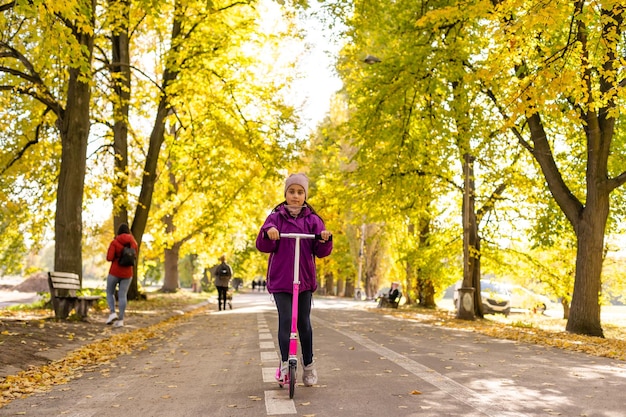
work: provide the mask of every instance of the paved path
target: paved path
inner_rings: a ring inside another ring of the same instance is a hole
[[[623,417],[626,413],[624,386],[626,382],[626,363],[583,354],[495,339],[469,332],[421,324],[417,321],[404,321],[362,309],[365,303],[325,298],[314,299],[313,318],[319,384],[313,387],[298,386],[293,400],[289,400],[287,388],[280,389],[272,378],[278,361],[276,342],[276,313],[267,293],[236,294],[233,309],[225,312],[209,311],[197,315],[173,329],[165,340],[154,340],[144,349],[118,359],[52,391],[14,401],[0,410],[0,416],[23,415],[31,416],[114,417],[122,415],[147,416],[178,416],[253,417],[295,415],[311,417],[396,416],[477,416],[558,416]]]

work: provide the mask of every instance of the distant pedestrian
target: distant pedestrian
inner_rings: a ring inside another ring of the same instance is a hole
[[[133,277],[133,265],[121,265],[120,260],[123,251],[125,247],[131,247],[137,254],[138,245],[130,231],[129,227],[126,223],[122,223],[118,228],[116,236],[109,246],[106,258],[111,264],[107,278],[106,295],[107,302],[110,312],[110,314],[106,322],[107,325],[113,324],[116,328],[124,326],[124,317],[127,304],[127,293]],[[118,302],[119,314],[116,313],[115,292],[118,287]]]
[[[313,334],[310,317],[313,292],[317,289],[316,270],[314,257],[322,258],[330,255],[332,249],[331,232],[327,231],[323,221],[315,211],[306,201],[308,190],[308,178],[303,174],[294,174],[287,178],[284,189],[285,201],[274,208],[262,226],[256,240],[256,248],[262,252],[269,253],[268,269],[266,279],[267,290],[272,294],[278,310],[278,342],[280,350],[281,362],[276,374],[277,380],[283,383],[288,372],[288,363],[290,336],[291,329],[295,244],[292,239],[286,239],[279,244],[280,233],[295,233],[320,234],[323,240],[301,240],[301,251],[299,269],[300,284],[298,298],[298,321],[297,325],[302,354],[303,372],[303,381],[306,386],[311,386],[317,383],[317,375],[313,355]]]
[[[379,300],[378,307],[392,307],[397,308],[400,300],[400,288],[399,290],[400,282],[392,282],[391,287],[387,293],[381,295]]]
[[[226,262],[226,258],[223,254],[219,259],[221,263],[214,267],[214,280],[218,293],[218,308],[221,312],[223,305],[223,309],[226,310],[226,306],[228,294],[229,282],[233,275],[232,268]]]

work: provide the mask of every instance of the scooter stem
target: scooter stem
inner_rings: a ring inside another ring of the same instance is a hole
[[[290,362],[294,359],[297,363],[297,330],[298,310],[299,288],[300,283],[299,280],[299,267],[300,245],[300,237],[295,237],[295,244],[294,267],[293,295],[292,293],[292,314],[291,327],[289,351],[289,358]]]

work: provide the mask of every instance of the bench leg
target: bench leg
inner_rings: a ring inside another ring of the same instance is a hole
[[[56,314],[57,318],[66,319],[69,315],[70,312],[73,307],[74,303],[74,300],[66,298],[62,298],[58,299],[58,311],[55,311],[55,316]]]
[[[77,302],[76,309],[76,313],[81,319],[87,316],[87,311],[89,307],[87,300],[78,300]]]
[[[56,318],[60,318],[60,315],[61,313],[59,300],[52,296],[51,300],[54,312]]]
[[[88,312],[92,305],[96,300],[79,299],[77,304],[76,311],[77,315],[82,319],[84,319],[88,317]]]

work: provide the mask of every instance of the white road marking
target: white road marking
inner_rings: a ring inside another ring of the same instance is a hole
[[[261,361],[264,365],[265,364],[269,362],[273,363],[278,361],[278,354],[274,351],[269,351],[267,352],[261,352]]]
[[[263,349],[275,349],[275,346],[273,341],[263,341],[265,342],[260,342],[260,348]]]
[[[265,396],[266,410],[268,415],[295,414],[297,413],[294,401],[288,398],[289,394],[287,389],[285,390],[277,390],[265,391]]]
[[[276,384],[276,390],[265,390],[265,402],[267,415],[297,414],[294,400],[288,398],[289,394],[288,388],[283,390],[279,389],[278,385],[275,379],[276,367],[262,367],[262,374],[263,382]],[[276,364],[279,358],[273,341],[262,341],[272,338],[264,318],[263,314],[258,314],[257,319],[259,326],[259,344],[261,350],[268,349],[270,351],[261,351],[260,354],[262,365]]]
[[[267,382],[269,382],[277,384],[275,377],[276,371],[277,368],[262,368],[263,382],[269,383]]]

